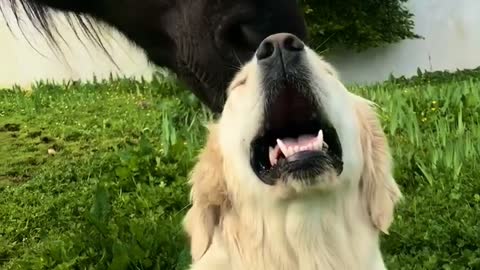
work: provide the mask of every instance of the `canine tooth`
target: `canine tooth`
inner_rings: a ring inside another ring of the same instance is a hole
[[[274,148],[270,147],[269,148],[269,159],[271,164],[274,165],[275,159],[276,159],[275,154]]]
[[[317,137],[316,143],[320,151],[323,148],[323,146],[322,148],[324,142],[323,139],[323,131],[321,130],[320,129]]]
[[[317,139],[318,141],[323,143],[323,131],[321,130],[319,130],[317,137]]]
[[[284,144],[282,140],[278,139],[277,138],[277,143],[280,149],[286,158],[288,155],[288,147]]]
[[[320,144],[318,140],[316,140],[313,144],[313,148],[316,150],[321,150]]]

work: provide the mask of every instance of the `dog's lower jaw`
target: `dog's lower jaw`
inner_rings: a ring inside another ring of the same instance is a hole
[[[354,194],[331,194],[320,198],[313,196],[303,196],[298,199],[273,204],[247,205],[226,215],[222,222],[221,231],[216,232],[217,241],[222,243],[211,247],[209,251],[211,259],[213,254],[227,254],[222,260],[223,269],[239,270],[243,269],[282,270],[296,269],[307,270],[382,270],[386,269],[379,249],[378,232],[371,224],[365,211]],[[191,269],[215,269],[197,267]],[[203,264],[200,259],[198,265]]]
[[[350,196],[342,192],[332,193],[328,192],[321,194],[325,197],[320,202],[313,197],[307,198],[309,202],[295,202],[290,205],[287,213],[285,225],[287,238],[290,245],[295,246],[295,253],[298,259],[298,264],[295,269],[321,270],[319,269],[356,269],[360,270],[375,269],[385,269],[378,242],[378,233],[371,225],[360,207],[352,207],[356,200],[345,201],[344,196]],[[355,225],[354,220],[358,221]]]
[[[321,182],[321,178],[325,175],[329,175],[334,170],[336,175],[340,175],[343,170],[343,162],[339,157],[320,151],[312,151],[310,152],[301,152],[296,154],[290,158],[280,159],[275,167],[274,165],[268,172],[261,174],[257,174],[261,181],[268,185],[274,185],[280,182],[291,181],[295,181],[307,185],[313,185],[318,183],[316,182]],[[295,160],[295,156],[301,155],[303,159]]]
[[[311,193],[315,194],[319,193],[332,192],[339,190],[339,179],[336,174],[336,171],[332,169],[326,171],[322,174],[311,178],[297,178],[293,176],[286,176],[282,182],[282,186],[288,189],[293,189],[294,193],[301,196],[305,194]]]

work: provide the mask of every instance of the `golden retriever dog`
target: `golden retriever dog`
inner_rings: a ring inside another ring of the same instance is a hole
[[[228,99],[220,118],[210,126],[208,140],[191,174],[191,194],[192,206],[185,217],[184,226],[190,240],[192,259],[191,270],[354,270],[375,270],[386,269],[380,249],[379,233],[387,233],[393,219],[394,209],[402,195],[393,177],[389,146],[375,111],[373,103],[348,91],[340,81],[332,67],[294,35],[282,33],[267,37],[257,49],[255,56],[238,72],[228,88]]]

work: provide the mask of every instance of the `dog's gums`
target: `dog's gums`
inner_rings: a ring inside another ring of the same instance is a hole
[[[328,146],[323,140],[323,133],[321,129],[316,137],[309,135],[302,135],[296,139],[292,138],[277,139],[277,144],[275,148],[269,147],[269,155],[271,167],[272,166],[276,165],[279,159],[286,158],[288,159],[295,154],[299,152],[308,151],[322,151],[323,147],[328,148]]]

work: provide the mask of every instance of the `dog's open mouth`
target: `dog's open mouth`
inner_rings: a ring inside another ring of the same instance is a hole
[[[336,131],[324,115],[317,102],[302,91],[293,88],[283,90],[275,97],[271,97],[266,107],[266,115],[261,129],[252,143],[251,150],[251,163],[255,172],[264,183],[273,184],[278,180],[288,177],[303,180],[311,180],[330,169],[335,169],[339,175],[343,169],[341,145]]]

